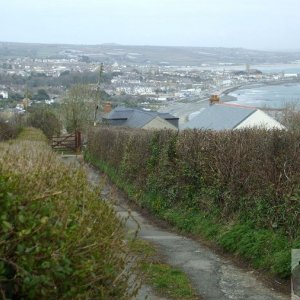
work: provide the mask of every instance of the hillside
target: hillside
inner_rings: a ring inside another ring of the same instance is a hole
[[[85,56],[89,56],[93,60],[100,61],[106,63],[113,63],[116,61],[120,63],[152,64],[173,65],[187,65],[200,66],[204,64],[243,64],[247,63],[251,64],[270,63],[291,63],[300,59],[300,52],[281,52],[252,50],[240,48],[226,48],[204,47],[176,47],[154,46],[132,46],[113,44],[91,45],[44,44],[14,43],[0,42],[0,57],[4,58],[15,57],[49,58]]]

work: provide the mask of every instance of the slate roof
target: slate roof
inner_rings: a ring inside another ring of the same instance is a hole
[[[179,118],[174,116],[169,113],[164,113],[152,111],[146,111],[132,108],[118,107],[114,109],[109,113],[104,116],[105,119],[125,119],[129,118],[132,113],[137,111],[140,112],[146,112],[153,115],[162,117],[164,119],[179,119]]]
[[[127,126],[133,128],[140,128],[142,127],[157,117],[159,117],[167,121],[172,125],[178,127],[178,123],[176,126],[176,122],[180,119],[168,113],[163,113],[152,111],[147,111],[131,108],[117,107],[103,117],[104,120],[112,122],[119,122],[117,123],[111,123],[111,125]]]
[[[132,113],[125,123],[123,125],[131,128],[141,128],[157,117],[157,115],[155,115],[149,112],[136,110],[132,112]]]
[[[134,111],[134,109],[130,108],[120,107],[118,107],[114,109],[109,113],[107,114],[102,118],[107,119],[128,119],[130,116]]]
[[[169,114],[171,113],[162,113],[158,112],[158,115],[162,118],[166,120],[168,120],[179,119],[179,118],[174,116],[174,115]]]
[[[235,128],[252,114],[258,110],[255,108],[248,108],[237,106],[233,106],[222,104],[214,104],[204,110],[191,120],[182,126],[182,129],[200,129],[223,130],[231,130]]]

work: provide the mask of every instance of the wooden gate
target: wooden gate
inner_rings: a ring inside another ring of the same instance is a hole
[[[66,135],[58,136],[53,136],[51,140],[51,147],[56,150],[63,151],[73,151],[80,152],[82,145],[81,132],[77,131],[75,133]]]

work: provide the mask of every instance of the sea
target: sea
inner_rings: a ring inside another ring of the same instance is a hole
[[[230,96],[235,100],[230,102],[241,105],[260,107],[263,108],[269,108],[280,109],[285,107],[288,105],[292,105],[295,109],[300,110],[300,83],[284,83],[286,84],[266,85],[255,85],[245,86],[228,94]],[[278,73],[282,72],[287,73],[300,74],[300,67],[297,63],[297,65],[277,65],[261,66],[257,66],[258,69],[265,73]]]
[[[237,99],[230,102],[236,104],[250,106],[265,108],[271,108],[280,109],[290,105],[294,106],[298,111],[300,108],[300,83],[292,84],[269,85],[259,86],[247,86],[229,93],[229,96],[234,97],[231,99]]]

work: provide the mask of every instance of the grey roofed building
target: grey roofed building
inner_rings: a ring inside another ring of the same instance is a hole
[[[133,113],[134,109],[130,108],[121,107],[117,107],[103,117],[103,119],[108,120],[127,120],[132,113]]]
[[[148,123],[155,119],[159,120],[160,119],[167,122],[174,127],[178,129],[178,124],[179,118],[176,117],[168,113],[162,113],[151,111],[147,111],[131,108],[117,107],[109,113],[102,117],[102,120],[107,124],[113,126],[126,126],[132,128],[141,128]]]
[[[230,130],[246,128],[261,127],[268,129],[276,128],[279,129],[285,129],[285,127],[262,111],[256,108],[246,107],[235,105],[223,103],[221,104],[215,104],[205,109],[195,117],[185,124],[183,125],[181,129],[208,129],[217,131],[226,130]]]
[[[133,111],[129,118],[128,118],[124,124],[124,126],[131,128],[141,128],[154,119],[155,117],[154,115],[149,113],[150,112],[137,111]]]

